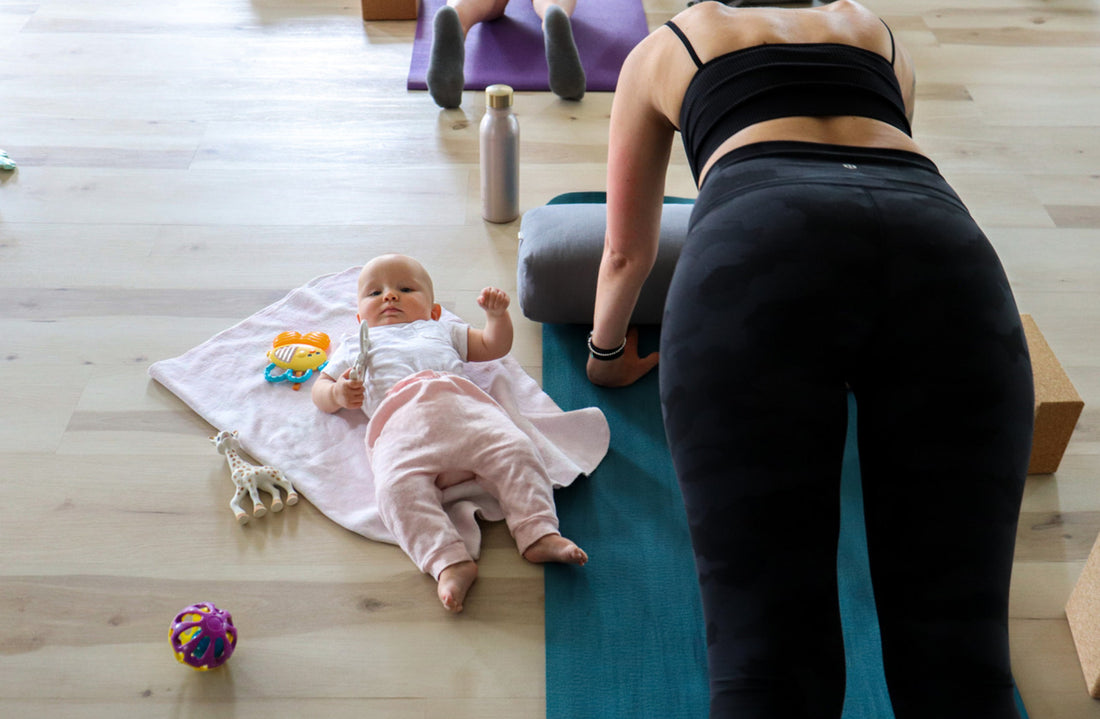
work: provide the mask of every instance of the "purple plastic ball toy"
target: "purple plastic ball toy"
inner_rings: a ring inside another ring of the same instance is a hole
[[[231,657],[237,642],[237,632],[229,612],[219,609],[213,603],[203,602],[186,607],[175,618],[170,629],[170,639],[173,651],[178,661],[200,671],[205,671],[222,665]]]

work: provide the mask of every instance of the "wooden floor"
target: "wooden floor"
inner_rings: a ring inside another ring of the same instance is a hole
[[[207,441],[211,428],[146,375],[151,362],[180,354],[315,276],[344,269],[385,250],[408,251],[427,263],[445,307],[476,320],[476,291],[490,283],[514,292],[517,223],[492,227],[478,216],[477,125],[483,111],[479,93],[467,93],[460,110],[440,111],[425,93],[406,92],[413,22],[362,23],[355,0],[0,0],[0,142],[20,168],[0,175],[0,532],[0,717],[493,717],[520,719],[545,714],[542,570],[522,562],[501,526],[489,529],[481,575],[465,615],[454,619],[440,610],[431,585],[396,548],[363,540],[331,523],[307,502],[239,529],[226,505],[232,490],[225,463]],[[882,0],[870,3],[913,50],[919,78],[916,136],[969,204],[1002,255],[1022,310],[1033,315],[1088,405],[1058,474],[1028,479],[1012,597],[1012,642],[1018,684],[1033,719],[1100,718],[1100,703],[1089,698],[1062,611],[1100,526],[1100,7],[1094,0]],[[515,100],[522,127],[522,210],[535,207],[561,191],[604,189],[609,93],[591,93],[577,104],[526,92]],[[241,649],[223,671],[200,675],[175,663],[167,643],[169,621],[184,604],[210,599],[232,611],[242,632]],[[515,311],[517,358],[538,378],[541,371],[539,328]],[[692,196],[690,174],[677,147],[668,193]],[[671,0],[645,0],[652,27],[685,6]]]

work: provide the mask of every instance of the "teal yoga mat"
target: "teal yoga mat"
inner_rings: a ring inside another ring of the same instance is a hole
[[[543,388],[565,410],[599,405],[611,426],[610,454],[592,475],[556,493],[562,532],[591,555],[587,567],[545,565],[546,611],[545,620],[547,719],[704,719],[708,708],[703,622],[686,519],[663,432],[655,372],[629,388],[609,390],[592,386],[584,375],[586,327],[543,325]],[[842,521],[838,565],[848,680],[843,717],[847,719],[893,719],[883,675],[879,634],[869,576],[854,422],[850,421],[842,478]],[[642,335],[642,352],[655,348],[657,331],[647,327]],[[1028,717],[1018,694],[1020,717]],[[854,402],[849,402],[849,417],[854,418]]]

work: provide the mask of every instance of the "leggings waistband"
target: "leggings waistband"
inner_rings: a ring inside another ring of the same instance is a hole
[[[717,160],[710,171],[754,158],[786,156],[794,159],[849,160],[860,160],[866,162],[915,166],[939,174],[939,170],[932,160],[921,154],[905,150],[887,148],[865,147],[794,141],[768,141],[749,144],[735,149]]]
[[[738,148],[720,158],[710,169],[698,194],[692,222],[711,209],[737,195],[771,186],[794,184],[807,186],[822,185],[831,187],[854,186],[870,189],[896,189],[948,200],[965,211],[965,206],[930,159],[920,154],[902,150],[787,141],[775,141],[753,144]]]

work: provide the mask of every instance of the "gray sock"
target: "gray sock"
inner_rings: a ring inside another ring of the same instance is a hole
[[[546,11],[543,28],[550,89],[561,98],[569,100],[579,100],[583,97],[586,87],[586,78],[573,37],[570,18],[560,6],[552,5]]]
[[[464,85],[464,38],[462,26],[457,13],[452,6],[443,5],[437,12],[433,20],[433,37],[429,65],[426,76],[426,81],[430,95],[439,106],[446,108],[455,108],[460,107]]]

